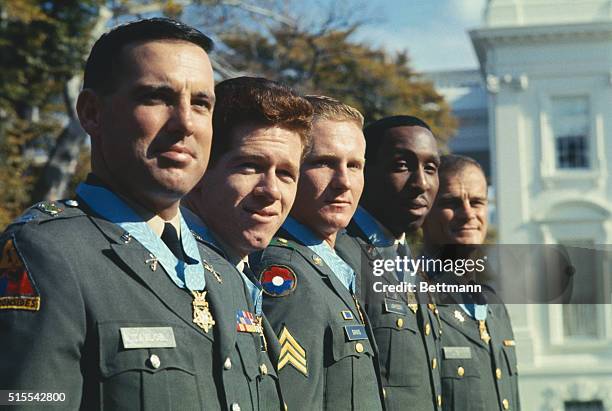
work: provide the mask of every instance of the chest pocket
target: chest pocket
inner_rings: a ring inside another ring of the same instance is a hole
[[[324,409],[331,410],[346,409],[347,404],[355,403],[365,410],[374,410],[379,409],[380,399],[378,391],[377,377],[374,365],[374,353],[368,338],[349,341],[344,326],[352,324],[338,323],[330,323],[331,334],[331,355],[326,355],[325,366],[325,390]]]
[[[249,387],[242,390],[233,390],[245,393],[251,393],[250,403],[259,405],[253,405],[254,409],[280,409],[280,400],[278,386],[278,379],[276,371],[272,365],[266,352],[261,352],[261,342],[258,334],[238,332],[236,341],[240,357],[241,363],[248,378],[248,383]],[[237,397],[235,402],[244,403],[244,398],[240,402]]]
[[[368,338],[351,341],[348,340],[344,327],[346,324],[331,324],[332,344],[332,354],[333,362],[336,363],[350,357],[357,358],[367,357],[372,358],[373,356],[373,350]]]
[[[443,402],[442,407],[444,411],[461,411],[465,410],[476,411],[485,411],[483,408],[482,394],[480,391],[480,372],[477,361],[471,358],[463,359],[442,359],[440,372],[442,381]]]
[[[417,316],[409,309],[406,315],[394,313],[379,313],[372,322],[374,334],[379,350],[379,360],[382,374],[386,386],[408,386],[415,387],[429,383],[428,357],[417,324]]]
[[[106,322],[98,324],[99,342],[99,368],[102,379],[100,386],[100,395],[104,410],[180,410],[184,409],[201,410],[196,380],[196,370],[186,330],[177,324]],[[177,347],[155,348],[125,348],[120,331],[120,327],[172,327]]]
[[[504,346],[503,349],[503,353],[507,363],[510,375],[518,375],[517,359],[516,354],[515,347],[511,346]]]

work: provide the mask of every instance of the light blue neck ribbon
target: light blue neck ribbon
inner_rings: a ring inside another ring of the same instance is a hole
[[[384,231],[381,224],[368,212],[363,207],[359,206],[354,214],[353,219],[358,226],[366,236],[372,245],[378,248],[392,248],[392,252],[394,257],[398,255],[396,243],[395,244],[396,239]],[[412,282],[416,281],[416,276],[412,276],[410,269],[405,270],[396,270],[396,276],[399,281],[405,281]],[[412,258],[409,254],[407,257]],[[406,246],[409,252],[409,249],[406,244]]]
[[[462,303],[458,303],[458,304],[466,314],[473,318],[477,320],[486,320],[488,308],[488,304]],[[451,293],[455,301],[465,300],[465,296],[461,293]],[[442,275],[442,273],[433,271],[427,274],[433,279]],[[429,258],[434,258],[432,257],[426,257]]]
[[[188,227],[203,238],[207,242],[212,244],[223,251],[225,259],[229,261],[227,252],[216,238],[215,234],[210,229],[204,225],[203,221],[187,208],[181,206],[181,213],[185,220]],[[263,288],[259,282],[253,283],[249,277],[241,271],[231,262],[230,263],[240,274],[250,294],[254,307],[256,315],[262,315],[262,308]]]
[[[77,188],[76,192],[87,204],[92,210],[107,220],[119,226],[134,238],[154,256],[177,287],[200,291],[204,289],[206,284],[203,266],[201,262],[197,244],[184,219],[180,216],[181,243],[189,261],[186,262],[178,259],[142,218],[114,193],[103,187],[82,183]]]
[[[285,221],[282,227],[294,237],[315,253],[329,266],[332,271],[345,287],[352,293],[354,293],[355,277],[355,271],[343,260],[338,256],[328,243],[318,237],[309,229],[293,218],[289,216]]]
[[[486,320],[488,308],[488,304],[475,304],[471,303],[469,304],[459,304],[464,311],[471,317],[477,320]]]

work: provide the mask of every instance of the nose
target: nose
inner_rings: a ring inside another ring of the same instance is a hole
[[[331,183],[333,188],[344,191],[351,189],[351,182],[348,173],[348,169],[346,166],[342,166],[335,170]]]
[[[420,193],[425,192],[429,187],[429,183],[425,171],[422,167],[418,167],[410,176],[409,185],[415,190]]]
[[[176,134],[182,137],[188,136],[194,134],[194,126],[193,115],[191,107],[191,102],[186,99],[181,99],[181,101],[172,108],[172,112],[167,124],[168,131]]]
[[[279,189],[277,178],[274,171],[271,170],[263,174],[257,186],[254,191],[257,196],[263,197],[267,199],[272,202],[281,199],[281,193]]]
[[[462,202],[462,204],[460,210],[460,214],[464,217],[466,221],[468,221],[476,217],[475,209],[471,206],[470,201],[467,199]]]

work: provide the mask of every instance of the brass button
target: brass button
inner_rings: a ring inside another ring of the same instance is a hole
[[[442,406],[442,397],[443,396],[439,395],[437,397],[437,404],[438,406]]]
[[[509,401],[507,399],[503,399],[502,404],[504,409],[507,410],[509,409]]]
[[[432,369],[436,369],[437,365],[437,360],[438,359],[434,358],[432,360]]]
[[[262,375],[267,375],[268,371],[266,364],[261,364],[259,368],[260,368],[260,371]]]
[[[465,369],[461,366],[457,368],[457,372],[458,376],[463,377],[465,373]]]
[[[387,396],[387,394],[385,388],[382,389],[383,395],[383,397],[386,398]]]
[[[427,337],[431,332],[431,327],[429,323],[428,322],[425,326],[425,333]]]
[[[497,368],[495,372],[496,377],[499,381],[502,377],[502,372],[500,368]]]
[[[284,410],[287,411],[288,411],[288,407],[286,403],[284,403]]]
[[[355,344],[355,348],[356,352],[361,353],[364,351],[364,346],[360,343],[359,342]]]
[[[228,356],[225,361],[223,366],[225,370],[230,370],[232,366],[232,363],[230,358]]]
[[[279,242],[283,244],[287,244],[288,242],[288,240],[279,237],[278,239],[278,243]]]
[[[434,311],[434,312],[437,316],[439,313],[439,311],[437,307]]]
[[[239,404],[238,403],[234,403],[232,404],[231,405],[231,411],[241,411],[241,408]]]
[[[160,359],[156,354],[152,354],[149,358],[149,361],[152,368],[157,369],[160,367],[161,363]]]
[[[397,327],[402,328],[404,323],[403,319],[402,318],[398,318],[396,322],[397,326]]]
[[[428,308],[431,310],[435,309],[435,305],[431,303],[429,305],[428,303]]]

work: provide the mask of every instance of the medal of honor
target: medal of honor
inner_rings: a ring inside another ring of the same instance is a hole
[[[201,292],[191,290],[192,294],[194,298],[192,302],[193,310],[193,322],[199,327],[203,329],[206,334],[208,331],[215,323],[209,308],[209,305],[205,298],[207,293],[206,291]]]
[[[486,324],[484,320],[479,320],[479,326],[480,336],[481,340],[485,342],[485,344],[488,344],[491,339],[487,329]]]
[[[413,313],[416,313],[418,309],[418,305],[416,297],[414,293],[412,292],[408,292],[407,294],[408,304],[407,304],[410,309]]]

